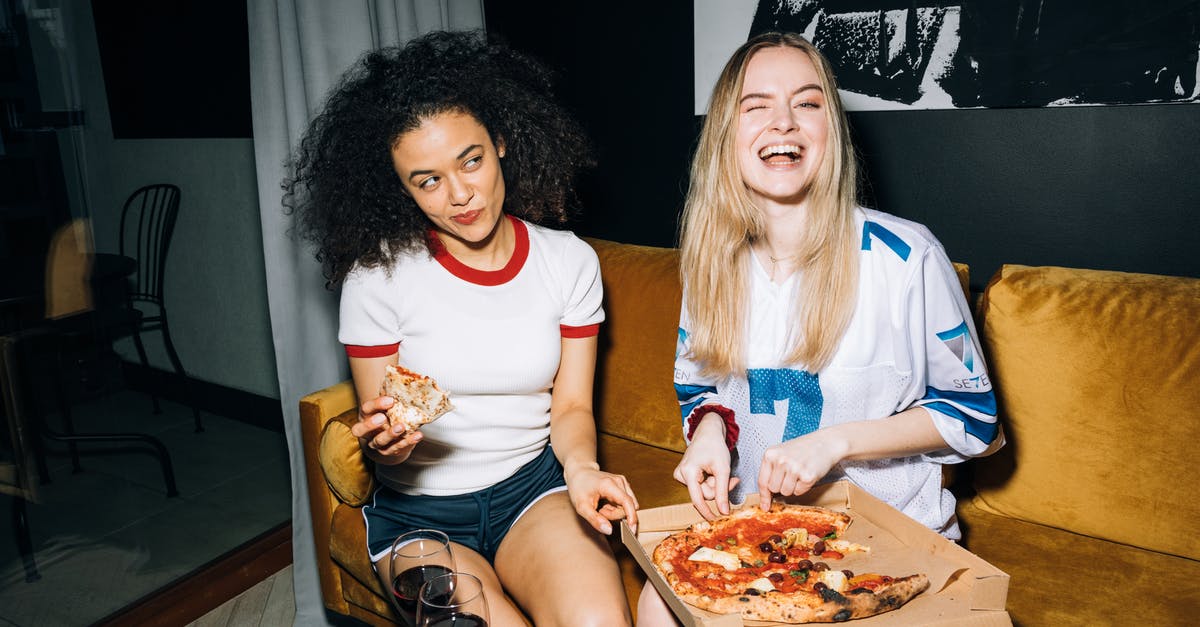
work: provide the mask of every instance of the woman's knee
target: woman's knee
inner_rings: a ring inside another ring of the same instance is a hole
[[[676,620],[669,606],[653,586],[648,581],[642,589],[637,606],[637,627],[674,627],[679,624]]]
[[[560,607],[555,608],[554,617],[548,620],[535,616],[534,621],[537,626],[548,625],[556,625],[562,627],[620,627],[632,625],[632,620],[628,608],[628,604],[623,596],[618,600],[603,600],[592,598],[582,604],[564,604]]]

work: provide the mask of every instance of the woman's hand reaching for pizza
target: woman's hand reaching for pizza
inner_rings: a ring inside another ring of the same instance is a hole
[[[730,477],[731,467],[731,456],[725,440],[723,420],[717,414],[708,414],[698,425],[679,465],[674,469],[673,477],[688,488],[691,501],[702,517],[708,520],[730,513],[729,490],[737,485],[739,479]],[[716,511],[711,508],[710,501],[715,501]]]
[[[363,449],[369,457],[379,464],[394,465],[404,462],[409,456],[413,448],[423,437],[419,430],[404,435],[402,424],[392,429],[385,412],[396,402],[392,396],[382,396],[363,403],[360,407],[360,420],[351,427],[351,433],[358,438]]]
[[[836,451],[840,448],[829,436],[833,430],[819,430],[812,433],[767,448],[763,455],[758,478],[760,506],[765,511],[770,509],[772,494],[784,496],[805,494],[844,457]]]
[[[638,504],[628,480],[622,475],[610,473],[600,470],[598,464],[593,463],[564,469],[564,477],[567,484],[569,497],[578,514],[599,532],[608,535],[613,532],[612,522],[624,519],[636,533]]]

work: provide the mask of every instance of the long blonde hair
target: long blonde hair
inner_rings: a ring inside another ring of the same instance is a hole
[[[691,169],[691,180],[681,223],[681,278],[686,288],[684,305],[690,319],[690,355],[707,375],[722,376],[744,371],[748,328],[750,245],[765,234],[764,218],[746,189],[734,150],[740,98],[747,65],[755,53],[769,47],[793,47],[807,54],[817,71],[826,102],[825,112],[830,131],[823,158],[807,193],[808,217],[798,261],[803,273],[794,308],[798,328],[793,330],[786,361],[816,373],[829,364],[855,310],[858,275],[858,244],[854,214],[858,199],[857,166],[844,111],[830,64],[812,44],[796,34],[771,32],[752,37],[732,54],[714,87]]]

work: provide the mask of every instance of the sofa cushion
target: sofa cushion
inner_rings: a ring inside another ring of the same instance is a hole
[[[330,544],[330,557],[356,580],[381,597],[383,612],[386,612],[386,597],[367,554],[366,533],[362,510],[356,507],[341,505],[336,508],[331,525]]]
[[[684,449],[679,410],[672,383],[681,294],[678,264],[679,256],[676,249],[623,244],[595,239],[586,239],[598,253],[605,292],[606,319],[601,328],[596,380],[596,417],[598,431],[681,453]]]
[[[654,447],[601,433],[598,439],[598,458],[602,468],[623,474],[630,483],[641,509],[645,509],[688,502],[690,498],[686,487],[674,479],[672,473],[683,456],[676,451]]]
[[[1192,625],[1200,608],[1200,561],[1131,547],[1008,517],[989,514],[967,499],[958,508],[966,548],[1011,576],[1006,608],[1015,625],[1052,625],[1058,627],[1091,627],[1097,625]]]
[[[979,506],[986,511],[1192,559],[1200,558],[1200,534],[1195,533],[1195,521],[1200,520],[1200,504],[1188,473],[1196,463],[1195,444],[1200,437],[1200,385],[1196,384],[1200,363],[1197,323],[1200,318],[1200,280],[1121,272],[1004,265],[988,285],[981,306],[983,339],[1009,444],[995,456],[978,460],[975,481]]]
[[[333,493],[344,503],[354,506],[360,506],[366,503],[375,488],[373,474],[356,437],[350,431],[351,426],[358,420],[357,410],[350,410],[339,415],[327,422],[322,431],[319,446],[319,460],[326,482]]]

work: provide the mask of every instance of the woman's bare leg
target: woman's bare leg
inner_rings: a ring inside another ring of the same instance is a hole
[[[511,596],[526,611],[537,627],[618,627],[631,624],[629,608],[618,567],[605,538],[579,517],[570,502],[567,493],[563,491],[548,495],[539,500],[516,522],[499,547],[495,562],[496,572]]]
[[[646,582],[640,595],[637,607],[637,627],[675,627],[679,625],[672,611],[650,582]]]

